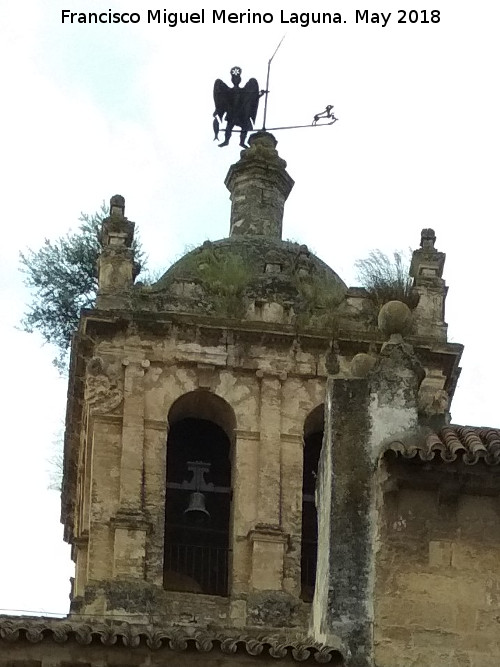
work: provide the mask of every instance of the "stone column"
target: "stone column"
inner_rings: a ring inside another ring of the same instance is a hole
[[[224,182],[231,194],[231,213],[230,236],[253,235],[262,235],[281,240],[284,204],[294,184],[293,180],[286,171],[286,162],[280,158],[276,149],[277,142],[273,135],[263,130],[252,135],[249,140],[250,148],[242,151],[240,160],[231,166]]]

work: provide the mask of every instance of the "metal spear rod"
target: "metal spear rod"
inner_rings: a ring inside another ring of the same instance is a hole
[[[301,125],[289,126],[284,126],[278,127],[268,128],[268,131],[275,131],[289,129],[295,129],[306,128],[317,127],[328,126],[334,123],[339,119],[336,118],[326,123]]]
[[[262,128],[265,132],[266,126],[267,110],[269,89],[270,69],[272,61],[281,45],[287,33],[285,33],[279,43],[275,51],[271,57],[268,62],[267,74],[265,96],[263,126]]]
[[[339,118],[335,118],[328,122],[313,124],[286,126],[268,128],[267,131],[274,131],[290,129],[311,128],[333,125]],[[230,130],[233,133],[240,133],[242,129],[239,128]],[[225,132],[226,130],[225,128],[221,128],[221,131]],[[250,130],[252,133],[258,130]]]

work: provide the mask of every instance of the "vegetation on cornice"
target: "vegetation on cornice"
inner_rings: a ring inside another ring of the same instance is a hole
[[[356,261],[355,266],[357,273],[357,278],[375,304],[379,307],[392,300],[398,300],[407,304],[411,309],[415,308],[418,302],[418,296],[413,289],[413,280],[409,274],[409,259],[406,253],[395,251],[391,257],[377,249],[370,252],[368,257]]]
[[[38,332],[46,342],[54,345],[57,350],[57,356],[54,360],[54,364],[62,373],[66,370],[68,358],[67,353],[73,333],[77,328],[81,309],[94,307],[98,285],[98,259],[102,249],[101,240],[101,229],[103,221],[109,214],[109,208],[103,203],[98,211],[91,214],[81,213],[79,220],[79,225],[76,231],[68,233],[53,240],[46,239],[41,247],[36,250],[29,248],[20,253],[20,269],[24,276],[24,283],[30,290],[29,300],[20,323],[21,329],[29,333]],[[145,257],[136,233],[136,238],[132,244],[135,260],[135,269],[138,274],[145,266]]]
[[[273,302],[282,305],[286,312],[290,307],[295,315],[294,322],[300,328],[326,328],[333,324],[333,312],[344,298],[346,287],[334,272],[307,251],[303,253],[302,246],[255,237],[207,242],[182,257],[151,289],[152,296],[161,299],[163,294],[176,301],[179,307],[224,317],[239,319],[245,317],[250,302]],[[191,287],[173,287],[177,283],[191,283]]]
[[[228,253],[222,253],[212,246],[207,246],[196,257],[195,275],[205,293],[211,297],[214,313],[223,316],[235,318],[242,318],[245,314],[244,292],[255,274],[255,270],[239,255]]]
[[[336,310],[345,293],[338,285],[329,280],[324,276],[314,274],[305,276],[296,276],[295,282],[299,295],[299,302],[297,310],[295,323],[298,329],[311,328],[328,329],[334,331],[337,326],[337,319]]]

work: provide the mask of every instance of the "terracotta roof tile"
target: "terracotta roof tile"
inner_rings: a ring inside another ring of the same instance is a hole
[[[307,638],[293,640],[289,637],[273,636],[229,635],[221,632],[174,627],[162,627],[122,622],[97,622],[93,620],[80,621],[69,618],[52,619],[41,617],[22,617],[0,616],[0,654],[3,641],[8,643],[19,642],[39,643],[50,639],[60,644],[76,641],[79,645],[86,645],[96,640],[109,647],[118,646],[136,647],[145,646],[152,650],[183,651],[191,647],[202,653],[214,651],[229,654],[242,650],[251,656],[268,655],[277,659],[290,658],[294,661],[338,664],[342,657],[342,649],[317,643]]]
[[[487,465],[500,465],[500,429],[454,425],[450,425],[435,433],[428,433],[419,441],[404,442],[400,440],[389,443],[385,448],[383,453],[391,451],[407,459],[418,458],[423,461],[432,461],[437,455],[445,462],[450,462],[461,460],[468,465],[473,465],[483,460]]]

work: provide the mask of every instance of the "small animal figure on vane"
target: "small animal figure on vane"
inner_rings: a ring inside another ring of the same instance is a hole
[[[334,105],[327,105],[324,111],[315,115],[313,119],[312,125],[315,126],[319,120],[324,119],[329,119],[331,122],[327,124],[331,124],[337,120],[339,120],[335,116],[332,110]]]

